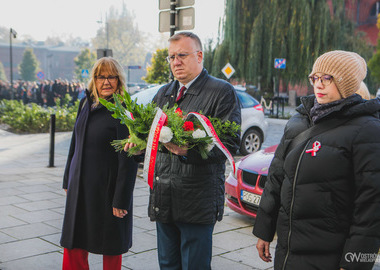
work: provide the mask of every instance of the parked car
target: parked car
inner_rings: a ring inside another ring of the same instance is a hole
[[[229,208],[238,213],[255,218],[256,217],[258,208],[266,181],[267,181],[268,169],[273,158],[277,145],[275,145],[243,157],[240,161],[236,163],[236,170],[235,175],[232,171],[227,178],[225,184],[226,203]]]
[[[241,104],[241,113],[242,117],[241,130],[241,143],[239,152],[243,155],[253,153],[261,149],[261,146],[265,139],[266,129],[267,131],[268,124],[266,120],[263,108],[259,101],[258,101],[245,91],[245,88],[240,86],[234,86],[238,97]]]
[[[268,123],[265,118],[263,108],[259,102],[254,98],[246,92],[244,87],[234,86],[241,105],[242,120],[241,127],[241,137],[240,154],[245,155],[258,151],[265,139],[265,135],[268,127]],[[137,103],[142,104],[146,104],[150,102],[158,91],[163,85],[158,85],[139,92],[131,96],[132,100],[135,100],[137,97]]]

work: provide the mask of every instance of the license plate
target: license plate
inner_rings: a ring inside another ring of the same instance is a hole
[[[241,190],[241,200],[247,203],[253,204],[254,205],[259,206],[260,202],[261,196],[256,194],[251,193],[244,190]]]

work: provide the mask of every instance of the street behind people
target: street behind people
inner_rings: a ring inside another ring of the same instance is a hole
[[[325,270],[348,269],[371,270],[380,247],[380,122],[379,117],[380,103],[379,99],[365,100],[359,95],[355,94],[366,75],[367,69],[365,60],[356,53],[344,51],[331,51],[320,56],[315,62],[309,78],[314,88],[314,95],[301,98],[302,103],[297,109],[298,113],[288,121],[282,140],[277,149],[269,170],[268,180],[265,186],[253,232],[259,239],[256,246],[261,259],[267,262],[271,261],[269,246],[276,232],[278,237],[274,262],[274,269],[321,269]]]
[[[86,97],[81,100],[72,139],[63,180],[63,187],[67,192],[67,198],[61,240],[61,244],[64,248],[63,263],[63,270],[80,269],[88,269],[88,253],[103,254],[103,269],[116,270],[121,268],[122,258],[121,254],[125,253],[132,247],[132,210],[133,192],[137,170],[138,157],[130,158],[125,152],[119,153],[109,144],[115,139],[126,139],[129,135],[128,128],[112,117],[110,111],[98,102],[100,97],[112,101],[112,93],[122,94],[125,83],[124,70],[114,58],[106,57],[98,60],[93,67]]]
[[[177,146],[168,142],[164,151],[158,152],[155,169],[155,178],[151,192],[148,211],[151,221],[156,221],[158,254],[160,269],[164,270],[173,269],[193,270],[206,269],[211,269],[212,243],[212,235],[215,223],[222,219],[224,206],[225,155],[215,146],[208,157],[205,161],[196,150]],[[190,32],[180,32],[169,38],[168,61],[175,80],[162,87],[154,98],[154,102],[162,108],[166,103],[172,108],[176,103],[183,112],[200,112],[206,116],[217,117],[224,121],[228,120],[241,124],[241,112],[237,97],[233,86],[223,80],[211,77],[203,66],[203,56],[202,45],[197,35]],[[223,142],[232,154],[236,152],[239,147],[240,133],[236,137],[232,137]]]

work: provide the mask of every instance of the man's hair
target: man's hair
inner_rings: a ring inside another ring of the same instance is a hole
[[[185,32],[180,32],[176,34],[175,34],[168,39],[169,43],[173,41],[177,41],[184,37],[188,37],[195,41],[201,52],[202,50],[203,52],[202,45],[201,41],[197,35],[191,32],[189,32],[183,31]]]

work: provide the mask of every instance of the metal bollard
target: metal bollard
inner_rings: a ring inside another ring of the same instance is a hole
[[[54,154],[55,136],[55,114],[51,114],[50,117],[50,147],[49,162],[49,166],[47,167],[54,167]]]

